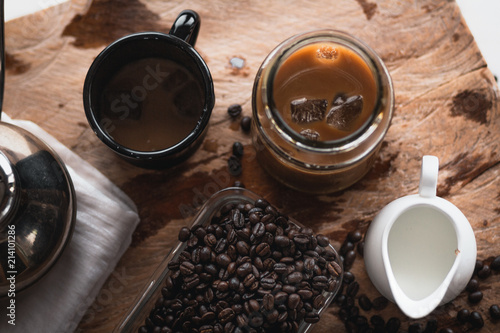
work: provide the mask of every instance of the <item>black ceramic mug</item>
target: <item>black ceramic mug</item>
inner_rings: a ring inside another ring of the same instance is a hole
[[[85,113],[91,127],[99,138],[111,149],[130,162],[143,167],[154,168],[167,167],[178,163],[190,156],[200,145],[203,140],[215,101],[213,82],[210,72],[206,64],[194,47],[200,27],[200,19],[197,13],[191,10],[185,10],[180,13],[168,34],[157,32],[143,32],[129,35],[117,40],[108,46],[96,57],[87,74],[84,85],[83,98]]]

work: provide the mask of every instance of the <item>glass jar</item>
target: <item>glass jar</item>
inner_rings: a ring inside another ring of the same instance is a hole
[[[261,65],[255,79],[252,97],[253,120],[252,129],[252,137],[259,162],[266,171],[286,185],[297,190],[316,194],[336,192],[345,189],[359,180],[368,172],[376,157],[391,121],[394,107],[394,95],[392,82],[387,69],[378,55],[365,43],[346,33],[334,30],[318,30],[297,35],[287,39],[271,52]],[[368,117],[359,127],[342,137],[323,141],[299,134],[284,117],[277,107],[274,92],[276,90],[275,81],[283,65],[291,55],[313,44],[324,44],[349,50],[366,65],[373,78],[374,84],[373,108],[368,110]]]

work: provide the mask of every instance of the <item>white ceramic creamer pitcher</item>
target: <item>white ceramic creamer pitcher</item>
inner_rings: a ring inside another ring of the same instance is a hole
[[[474,233],[466,217],[455,205],[444,199],[436,196],[436,190],[439,165],[438,158],[434,156],[423,156],[419,194],[405,196],[392,202],[382,209],[369,226],[365,239],[364,258],[367,271],[371,280],[380,293],[393,302],[410,318],[420,318],[426,316],[438,306],[452,300],[465,288],[473,273],[476,259],[476,242]]]

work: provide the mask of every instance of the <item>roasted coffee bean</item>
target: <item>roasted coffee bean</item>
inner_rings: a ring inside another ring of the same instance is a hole
[[[216,260],[217,264],[222,267],[225,268],[228,266],[231,261],[231,259],[227,254],[223,253],[222,253],[218,255],[217,254]]]
[[[299,295],[295,293],[289,295],[288,299],[288,303],[287,304],[290,310],[291,309],[296,309],[299,304],[301,300]]]
[[[477,259],[475,263],[474,273],[476,273],[483,267],[484,263],[482,260]]]
[[[479,278],[484,279],[488,278],[491,274],[491,269],[489,265],[483,265],[483,267],[476,272],[478,273],[476,273]]]
[[[313,296],[313,292],[311,290],[307,289],[301,289],[297,291],[297,294],[299,294],[303,300],[308,300],[312,298]]]
[[[185,227],[184,227],[180,229],[178,236],[179,241],[184,242],[188,240],[189,240],[190,236],[191,236],[191,232],[189,228]]]
[[[356,258],[356,252],[353,250],[351,250],[347,252],[344,258],[344,267],[346,267],[346,269],[351,268]]]
[[[293,272],[287,276],[288,282],[288,283],[293,284],[297,284],[302,281],[303,277],[302,273],[298,272]]]
[[[260,284],[262,287],[263,288],[269,290],[274,288],[276,284],[276,283],[275,279],[268,277],[270,278],[266,277],[265,278],[261,278],[260,283]]]
[[[469,318],[469,321],[473,328],[482,328],[484,325],[484,321],[481,314],[480,313],[476,311],[472,311]]]
[[[219,313],[218,318],[221,323],[222,324],[224,325],[226,323],[232,321],[235,315],[234,311],[230,308],[225,308]]]
[[[250,247],[247,242],[242,241],[238,241],[236,244],[236,248],[239,254],[243,256],[247,256],[249,253]]]
[[[360,231],[356,230],[348,233],[347,238],[350,242],[355,243],[359,242],[362,238],[362,235]]]
[[[363,294],[359,296],[358,303],[362,310],[367,311],[371,310],[372,306],[372,303],[370,299],[364,294]]]
[[[386,329],[388,333],[397,333],[399,330],[401,326],[401,320],[395,317],[391,317],[387,322],[386,325]]]
[[[266,231],[264,223],[260,222],[259,222],[255,224],[252,230],[252,233],[254,236],[259,238],[263,236]]]
[[[457,319],[460,323],[464,324],[464,323],[468,322],[470,315],[470,311],[467,309],[462,309],[457,312]]]
[[[339,276],[342,274],[342,269],[340,265],[336,262],[335,261],[332,261],[328,262],[327,266],[326,266],[330,275],[338,277]]]
[[[479,287],[479,283],[477,279],[473,278],[467,283],[466,290],[469,292],[473,292],[477,291]]]
[[[327,236],[320,234],[319,233],[316,237],[318,245],[322,247],[326,247],[330,244],[329,239]]]
[[[299,245],[305,245],[309,244],[309,236],[305,234],[296,234],[293,238],[294,242]]]
[[[346,294],[351,297],[355,297],[357,294],[359,290],[359,283],[356,281],[354,281],[348,285],[346,290]]]
[[[434,318],[430,318],[427,322],[424,331],[424,333],[433,333],[437,332],[438,326],[438,321]]]
[[[321,294],[317,296],[316,296],[313,301],[313,305],[314,309],[318,310],[324,306],[325,302],[325,297]]]
[[[227,112],[231,118],[235,118],[239,116],[241,114],[242,110],[242,106],[239,104],[232,104],[228,107]]]
[[[490,265],[491,269],[495,271],[500,271],[500,256],[496,256],[498,257],[495,257],[492,261]]]
[[[409,325],[408,329],[408,333],[421,333],[422,331],[422,324],[420,323],[413,323]]]
[[[494,304],[495,305],[490,306],[489,311],[489,313],[492,319],[495,320],[499,320],[500,318],[500,307],[498,305]]]
[[[468,295],[468,299],[472,304],[476,304],[480,302],[481,301],[483,297],[483,293],[480,291],[476,291],[474,292],[473,292]]]
[[[218,254],[223,252],[226,248],[227,244],[227,240],[224,238],[222,238],[218,240],[214,248],[214,251]]]
[[[380,296],[376,298],[372,301],[373,310],[374,309],[378,311],[382,310],[386,308],[388,304],[388,300],[384,297],[382,296]]]
[[[288,247],[290,243],[290,239],[288,237],[279,235],[277,237],[276,235],[274,241],[276,245],[283,248]]]
[[[243,156],[244,150],[244,146],[239,142],[234,142],[232,148],[232,154],[237,157],[240,158]]]
[[[256,247],[255,251],[258,256],[263,257],[270,255],[271,249],[268,243],[261,243]]]
[[[216,245],[217,241],[217,239],[215,235],[210,233],[211,234],[207,234],[204,238],[204,243],[211,248],[212,248]]]
[[[248,116],[243,116],[240,123],[241,129],[245,132],[251,131],[250,130],[251,126],[252,118]]]
[[[194,273],[195,266],[190,262],[188,261],[184,261],[180,266],[180,270],[182,275],[190,275]]]
[[[271,294],[266,294],[265,296],[264,294],[262,301],[262,305],[265,310],[270,311],[273,309],[274,309],[274,296]]]
[[[385,325],[385,320],[379,315],[373,315],[370,319],[370,323],[373,325],[375,329],[380,331]]]
[[[307,312],[304,318],[304,322],[313,324],[319,322],[320,319],[318,313],[312,312]]]

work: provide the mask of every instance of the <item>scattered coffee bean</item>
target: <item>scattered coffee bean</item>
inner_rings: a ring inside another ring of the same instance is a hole
[[[242,110],[242,106],[239,104],[233,104],[228,107],[227,112],[231,118],[235,118],[239,116],[241,114]]]
[[[388,304],[388,300],[384,297],[382,296],[378,296],[380,297],[375,298],[372,303],[373,309],[377,310],[378,311],[382,310],[386,308]]]
[[[478,273],[476,273],[479,278],[484,279],[488,278],[491,274],[491,270],[489,265],[483,265],[483,267],[476,272]]]
[[[399,330],[401,326],[401,320],[396,317],[392,317],[387,321],[386,328],[386,329],[388,333],[397,333]]]
[[[493,320],[499,320],[500,318],[500,308],[499,306],[495,304],[490,307],[489,310],[490,315]]]
[[[480,302],[483,298],[483,293],[480,291],[477,291],[473,292],[468,295],[468,299],[472,304],[476,304]]]
[[[472,311],[470,315],[469,321],[473,328],[482,328],[484,325],[484,321],[481,314],[480,313],[476,311]]]
[[[234,142],[232,148],[232,154],[237,157],[240,158],[243,156],[244,150],[244,146],[239,142]]]
[[[467,283],[466,290],[469,292],[473,292],[477,291],[479,287],[479,283],[477,279],[473,278]]]
[[[245,132],[249,132],[251,127],[251,123],[252,121],[251,117],[247,116],[243,116],[240,123],[241,129]]]
[[[495,257],[491,263],[490,267],[491,267],[492,270],[496,271],[500,271],[500,256],[496,256],[498,257]]]
[[[354,231],[349,232],[347,238],[350,242],[355,243],[359,242],[362,238],[362,235],[360,231],[356,230]]]
[[[359,296],[358,303],[361,308],[365,311],[367,311],[371,310],[372,306],[372,303],[370,299],[364,294],[363,294]]]
[[[467,309],[462,309],[457,312],[457,320],[461,323],[463,324],[469,321],[470,313],[471,312]]]

